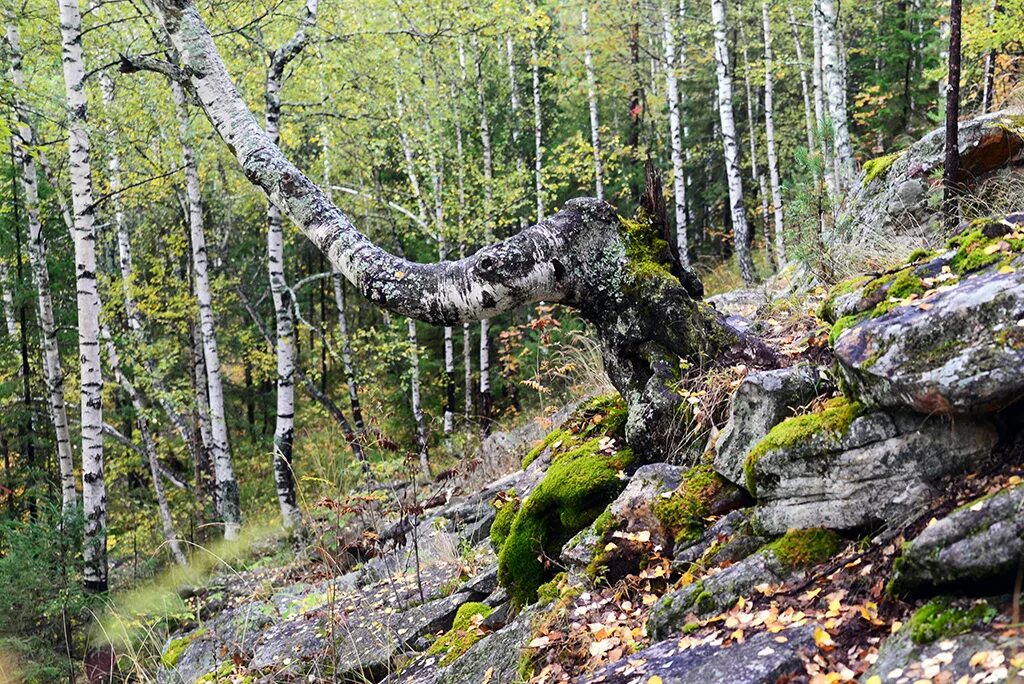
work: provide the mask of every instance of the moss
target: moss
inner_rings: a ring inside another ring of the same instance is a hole
[[[795,569],[813,566],[826,560],[836,554],[842,546],[842,540],[836,533],[825,529],[817,528],[815,529],[791,530],[781,537],[764,547],[774,553],[775,557],[788,569]]]
[[[933,258],[935,255],[934,251],[923,248],[917,248],[908,257],[905,263],[909,265],[928,259]]]
[[[830,289],[825,299],[819,308],[818,313],[819,317],[830,322],[835,322],[836,317],[835,306],[835,301],[840,297],[854,292],[871,280],[870,276],[862,275],[839,282]]]
[[[841,317],[836,321],[831,330],[829,336],[829,345],[833,346],[844,331],[867,319],[868,315],[864,312],[859,314],[853,314]]]
[[[495,552],[499,552],[508,536],[513,520],[520,507],[520,502],[514,490],[509,490],[496,498],[492,505],[496,508],[497,512],[490,529],[490,540]]]
[[[561,440],[571,436],[568,432],[560,429],[554,429],[542,441],[542,442],[529,451],[522,460],[521,466],[524,470],[550,446]]]
[[[682,483],[670,498],[659,498],[653,505],[654,514],[676,540],[694,541],[701,536],[707,526],[706,518],[711,514],[710,507],[714,500],[731,485],[718,475],[710,464],[701,464],[690,469],[682,476]]]
[[[908,268],[899,272],[893,280],[887,294],[889,298],[903,299],[915,294],[920,295],[924,294],[926,290],[922,279],[915,274],[913,269]]]
[[[749,453],[744,464],[745,481],[749,492],[755,494],[754,468],[759,460],[769,452],[794,446],[807,441],[816,435],[824,433],[833,436],[839,436],[846,432],[852,422],[862,411],[861,405],[842,396],[830,400],[817,412],[789,418],[773,428]]]
[[[177,664],[187,647],[194,641],[200,637],[205,633],[205,628],[201,628],[185,636],[171,640],[167,647],[161,655],[161,661],[165,668],[172,668]]]
[[[220,665],[217,669],[209,672],[201,676],[195,680],[195,684],[215,684],[221,682],[225,682],[232,681],[231,676],[234,672],[235,668],[232,661],[226,661]]]
[[[893,163],[903,155],[903,152],[897,152],[866,161],[864,165],[865,176],[862,184],[866,186],[874,180],[887,174]]]
[[[651,287],[659,289],[665,286],[680,286],[678,278],[672,274],[668,260],[669,250],[668,245],[650,218],[640,208],[633,219],[620,218],[620,235],[625,247],[625,254],[627,261],[627,270],[631,282],[626,284],[626,289],[641,292]]]
[[[983,601],[968,608],[964,608],[953,605],[948,599],[940,597],[930,601],[914,613],[907,624],[913,643],[926,644],[941,639],[952,637],[970,630],[979,623],[988,624],[997,614],[996,610]]]
[[[447,665],[462,656],[470,647],[483,638],[484,634],[474,623],[474,618],[480,616],[485,619],[491,615],[493,608],[482,603],[468,602],[459,607],[450,630],[433,642],[426,652],[430,655],[440,656],[440,665]]]
[[[560,572],[551,580],[541,585],[537,591],[538,603],[543,605],[551,603],[561,597],[561,589],[560,584],[566,579],[566,572]]]
[[[1009,262],[1015,256],[1024,250],[1024,238],[1007,235],[1008,229],[993,219],[979,219],[972,222],[967,230],[950,240],[949,247],[957,250],[950,263],[950,270],[959,275],[964,275],[1000,262]],[[1010,251],[994,251],[990,249],[1001,242],[1006,242]]]

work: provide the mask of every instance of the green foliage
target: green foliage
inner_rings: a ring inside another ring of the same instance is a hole
[[[520,507],[520,501],[514,490],[510,490],[495,500],[492,504],[496,509],[497,513],[490,529],[490,538],[491,544],[496,553],[500,551],[510,531],[514,518]]]
[[[865,162],[863,168],[865,175],[862,185],[866,186],[874,180],[887,174],[889,169],[895,161],[902,156],[903,152],[897,152],[869,160]]]
[[[684,473],[680,487],[668,498],[659,498],[654,502],[653,509],[655,515],[676,540],[692,541],[698,538],[707,527],[707,517],[711,514],[710,506],[721,494],[735,488],[714,471],[713,467],[707,463],[693,467]]]
[[[795,569],[812,566],[821,563],[836,554],[841,548],[843,543],[841,538],[833,531],[822,529],[805,529],[803,530],[791,530],[781,537],[768,545],[766,549],[772,551],[777,559],[788,569]]]
[[[968,631],[980,624],[988,624],[997,615],[997,611],[987,603],[983,601],[966,608],[952,604],[948,598],[940,597],[931,600],[915,612],[904,629],[909,629],[912,641],[917,644],[927,644],[938,640],[955,636]]]
[[[839,437],[847,430],[855,418],[861,414],[862,408],[860,404],[841,396],[830,400],[816,412],[789,418],[773,428],[748,454],[744,466],[745,481],[749,492],[756,495],[756,483],[754,477],[754,468],[759,460],[769,452],[796,446],[822,434],[832,437]]]
[[[484,632],[474,624],[474,618],[480,617],[485,619],[494,611],[491,607],[481,603],[468,602],[459,607],[450,630],[433,642],[426,652],[431,655],[439,655],[441,666],[447,665],[460,657],[474,644],[484,637]]]

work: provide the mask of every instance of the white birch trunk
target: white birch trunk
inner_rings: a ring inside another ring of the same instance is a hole
[[[772,39],[769,12],[767,2],[762,2],[762,14],[764,34],[765,74],[764,94],[765,98],[765,116],[767,159],[771,186],[775,234],[775,257],[780,271],[785,261],[783,209],[779,169],[775,143],[774,112],[774,84]]]
[[[540,76],[540,59],[536,36],[531,36],[531,58],[532,86],[534,117],[534,135],[535,151],[534,166],[536,205],[536,222],[544,221],[543,170],[543,142],[542,119],[541,87]]]
[[[161,525],[165,540],[176,562],[182,566],[187,566],[187,560],[178,542],[169,505],[163,485],[163,478],[152,435],[146,415],[147,409],[146,403],[134,385],[123,372],[114,342],[105,324],[100,331],[106,343],[109,365],[115,379],[128,395],[137,416],[137,422],[145,455],[149,466],[161,520]]]
[[[69,151],[69,172],[71,180],[74,230],[73,237],[75,255],[80,365],[83,507],[85,519],[84,572],[84,586],[91,591],[106,591],[107,585],[106,527],[107,507],[104,471],[102,401],[103,382],[100,362],[99,327],[101,308],[97,279],[95,216],[91,177],[90,145],[86,127],[87,119],[86,74],[81,41],[81,16],[77,0],[58,0],[62,46],[62,61],[68,111]]]
[[[354,365],[351,343],[348,329],[344,291],[343,276],[335,270],[332,276],[336,306],[338,313],[338,334],[341,344],[342,367],[345,374],[348,393],[353,415],[353,424],[361,439],[365,433],[365,429],[359,397],[359,385]]]
[[[758,189],[758,196],[760,201],[762,229],[765,237],[766,248],[770,254],[772,242],[769,225],[769,209],[767,185],[759,167],[756,141],[757,133],[753,108],[754,98],[750,80],[750,72],[747,39],[742,21],[740,25],[739,37],[742,48],[743,81],[746,95],[745,103],[749,136],[749,142],[751,158],[751,178],[754,184]],[[740,14],[742,14],[742,4],[740,7]]]
[[[836,185],[835,168],[832,158],[831,142],[827,134],[825,101],[822,62],[822,44],[821,17],[819,9],[819,0],[812,0],[813,52],[812,77],[816,127],[822,162],[823,173],[827,189],[831,197],[837,193]]]
[[[756,275],[750,251],[750,230],[746,215],[739,161],[739,150],[733,108],[733,97],[732,78],[729,72],[730,63],[726,39],[726,12],[724,0],[711,0],[714,35],[716,69],[718,85],[718,106],[720,118],[731,213],[735,240],[735,248],[742,278],[748,284],[756,281]]]
[[[13,338],[17,337],[18,332],[14,309],[13,293],[9,285],[9,267],[5,260],[0,260],[0,301],[2,304],[6,332],[9,337]]]
[[[476,74],[481,143],[483,152],[484,190],[484,240],[488,244],[494,241],[493,163],[492,146],[489,119],[486,105],[482,67],[482,55],[477,36],[473,35],[476,49]],[[481,426],[485,434],[489,431],[491,403],[489,343],[490,322],[487,318],[480,320],[479,364],[480,368],[479,389],[481,397],[480,408]]]
[[[811,98],[807,74],[807,69],[804,59],[802,45],[798,27],[793,9],[790,6],[789,11],[790,25],[801,82],[801,88],[803,100],[807,141],[807,149],[809,153],[815,149],[814,120],[811,103]]]
[[[837,191],[841,192],[849,187],[854,174],[854,163],[846,109],[844,63],[840,56],[837,32],[838,18],[836,10],[835,0],[819,0],[822,46],[822,63],[824,84],[833,130],[834,165]]]
[[[582,38],[584,42],[584,60],[588,89],[588,105],[590,118],[595,177],[595,192],[598,199],[604,200],[603,169],[601,155],[600,130],[598,112],[597,83],[593,65],[592,51],[590,45],[589,20],[588,7],[584,6],[581,12],[581,24]]]
[[[669,114],[671,155],[673,171],[673,199],[676,224],[676,244],[679,259],[684,266],[689,266],[689,252],[687,231],[688,227],[686,204],[686,188],[678,80],[678,70],[682,68],[682,39],[677,45],[673,30],[673,17],[666,6],[662,11],[664,41],[666,90]],[[680,16],[684,14],[683,2],[680,2]]]
[[[217,509],[223,523],[225,540],[235,540],[239,537],[241,522],[240,497],[231,459],[226,422],[224,395],[216,333],[216,325],[212,304],[201,192],[197,165],[191,145],[191,131],[182,88],[172,80],[172,88],[179,121],[183,161],[185,171],[196,295],[199,307],[200,328],[207,381],[207,389],[210,411],[210,427],[211,435],[210,454],[213,461],[216,491]]]
[[[39,200],[36,164],[30,150],[34,143],[34,136],[22,104],[16,100],[13,106],[18,119],[15,152],[20,172],[29,229],[28,249],[33,277],[36,287],[43,351],[43,373],[47,391],[47,408],[54,427],[61,486],[63,515],[67,515],[78,506],[75,480],[73,454],[64,394],[64,376],[59,351],[47,260],[47,251],[39,213]],[[12,21],[6,28],[10,52],[12,79],[16,94],[24,85],[19,30]],[[14,324],[13,301],[4,300],[5,310],[10,305],[10,323]],[[5,298],[11,296],[6,287],[6,273],[0,273],[3,279]]]

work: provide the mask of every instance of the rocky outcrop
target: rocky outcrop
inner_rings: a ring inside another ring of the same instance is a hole
[[[1012,488],[967,504],[927,527],[915,538],[905,545],[902,555],[896,562],[896,570],[891,586],[897,593],[967,583],[978,583],[995,578],[1012,576],[1024,555],[1024,484]]]
[[[733,483],[744,486],[743,466],[748,453],[773,427],[792,414],[794,410],[807,404],[816,397],[829,392],[833,389],[832,384],[824,372],[812,366],[804,364],[792,367],[748,374],[739,385],[732,399],[729,418],[716,442],[715,470]]]
[[[997,682],[1018,681],[1010,678],[1011,665],[1009,661],[1021,649],[1020,639],[1009,639],[990,634],[969,633],[940,639],[926,643],[915,643],[908,628],[904,627],[897,634],[885,641],[874,664],[861,678],[860,682],[867,682],[876,677],[884,684],[895,684],[899,682],[937,681],[956,682]]]
[[[863,413],[858,405],[838,399],[819,412],[791,419],[777,426],[748,456],[746,467],[747,484],[758,500],[757,521],[768,532],[781,533],[788,529],[820,526],[840,530],[854,530],[900,520],[933,498],[935,485],[944,475],[964,471],[988,455],[997,438],[996,430],[986,423],[964,419],[953,422],[913,414]]]
[[[664,684],[774,684],[790,675],[803,671],[803,655],[811,655],[816,649],[813,637],[815,625],[807,624],[786,629],[778,635],[762,632],[742,642],[724,648],[720,642],[696,645],[691,648],[681,649],[676,640],[665,641],[640,651],[623,660],[598,670],[582,680],[581,684],[629,684],[651,681],[657,675]]]

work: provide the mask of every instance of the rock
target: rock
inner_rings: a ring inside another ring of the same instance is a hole
[[[749,450],[777,424],[790,415],[795,408],[805,405],[819,395],[831,391],[832,385],[818,369],[808,365],[799,365],[794,367],[748,374],[738,387],[731,402],[729,420],[717,439],[717,451],[714,462],[716,471],[733,483],[744,486],[743,465]]]
[[[776,634],[761,632],[727,648],[718,643],[702,644],[683,650],[676,639],[663,641],[610,665],[604,667],[578,681],[587,684],[630,684],[648,682],[652,676],[659,676],[664,684],[775,684],[790,675],[803,672],[804,666],[802,654],[811,654],[816,650],[813,637],[815,625],[808,624],[787,629],[780,633],[787,641],[779,643]]]
[[[617,548],[602,556],[602,564],[613,573],[605,577],[613,581],[630,569],[635,569],[639,561],[639,555],[656,545],[666,548],[671,546],[671,535],[654,513],[653,506],[661,494],[675,490],[679,485],[684,468],[663,463],[656,463],[641,467],[635,472],[624,490],[609,506],[606,512],[595,523],[579,533],[563,548],[560,558],[569,568],[584,569],[593,559],[595,547],[615,531],[625,533],[650,532],[650,539],[640,547],[624,539],[616,539]]]
[[[941,663],[942,681],[954,682],[965,681],[1008,682],[1007,661],[1024,646],[1024,641],[1018,638],[1006,638],[991,634],[970,633],[939,640],[926,644],[915,644],[911,638],[909,629],[905,627],[883,643],[875,663],[862,675],[860,682],[864,683],[876,676],[885,684],[895,684],[899,682],[938,681],[931,672],[935,664]],[[984,652],[989,652],[984,664],[972,665],[971,659]],[[1000,667],[1004,668],[1001,677],[997,671]],[[988,662],[999,664],[986,668]]]
[[[905,546],[901,557],[895,564],[896,571],[891,586],[897,593],[976,582],[1011,576],[1015,573],[1024,554],[1024,517],[1020,513],[1024,504],[1024,484],[989,496],[983,497],[964,506],[925,528],[919,535]]]
[[[262,629],[273,623],[274,605],[266,602],[253,602],[226,611],[209,621],[205,626],[190,633],[172,638],[165,647],[162,657],[166,668],[157,672],[157,681],[161,684],[193,684],[199,678],[208,673],[217,671],[224,663],[230,663],[234,653],[241,653],[246,660],[253,648]]]
[[[909,408],[922,413],[952,415],[985,413],[1003,408],[1024,395],[1024,330],[1019,323],[1024,317],[1024,272],[1024,268],[1010,273],[986,273],[964,278],[951,289],[928,297],[926,310],[914,303],[894,308],[888,312],[855,325],[840,336],[834,348],[844,376],[858,399],[866,405],[882,407]]]
[[[769,297],[763,289],[738,289],[709,297],[705,300],[720,311],[730,317],[737,317],[743,319],[752,319],[758,308],[769,302]]]
[[[726,562],[735,563],[752,554],[769,542],[768,538],[754,534],[750,523],[751,509],[731,511],[708,528],[698,540],[678,542],[673,552],[673,565],[684,570],[691,564],[702,558],[714,545],[718,546],[706,563],[716,565]]]
[[[780,533],[792,528],[824,527],[841,530],[853,530],[901,520],[934,497],[934,485],[945,475],[965,470],[987,456],[998,438],[994,427],[984,422],[961,418],[952,424],[942,418],[927,418],[914,414],[860,413],[860,406],[840,399],[827,404],[825,410],[788,420],[774,429],[749,455],[746,470],[748,485],[757,498],[757,524],[769,533]]]

